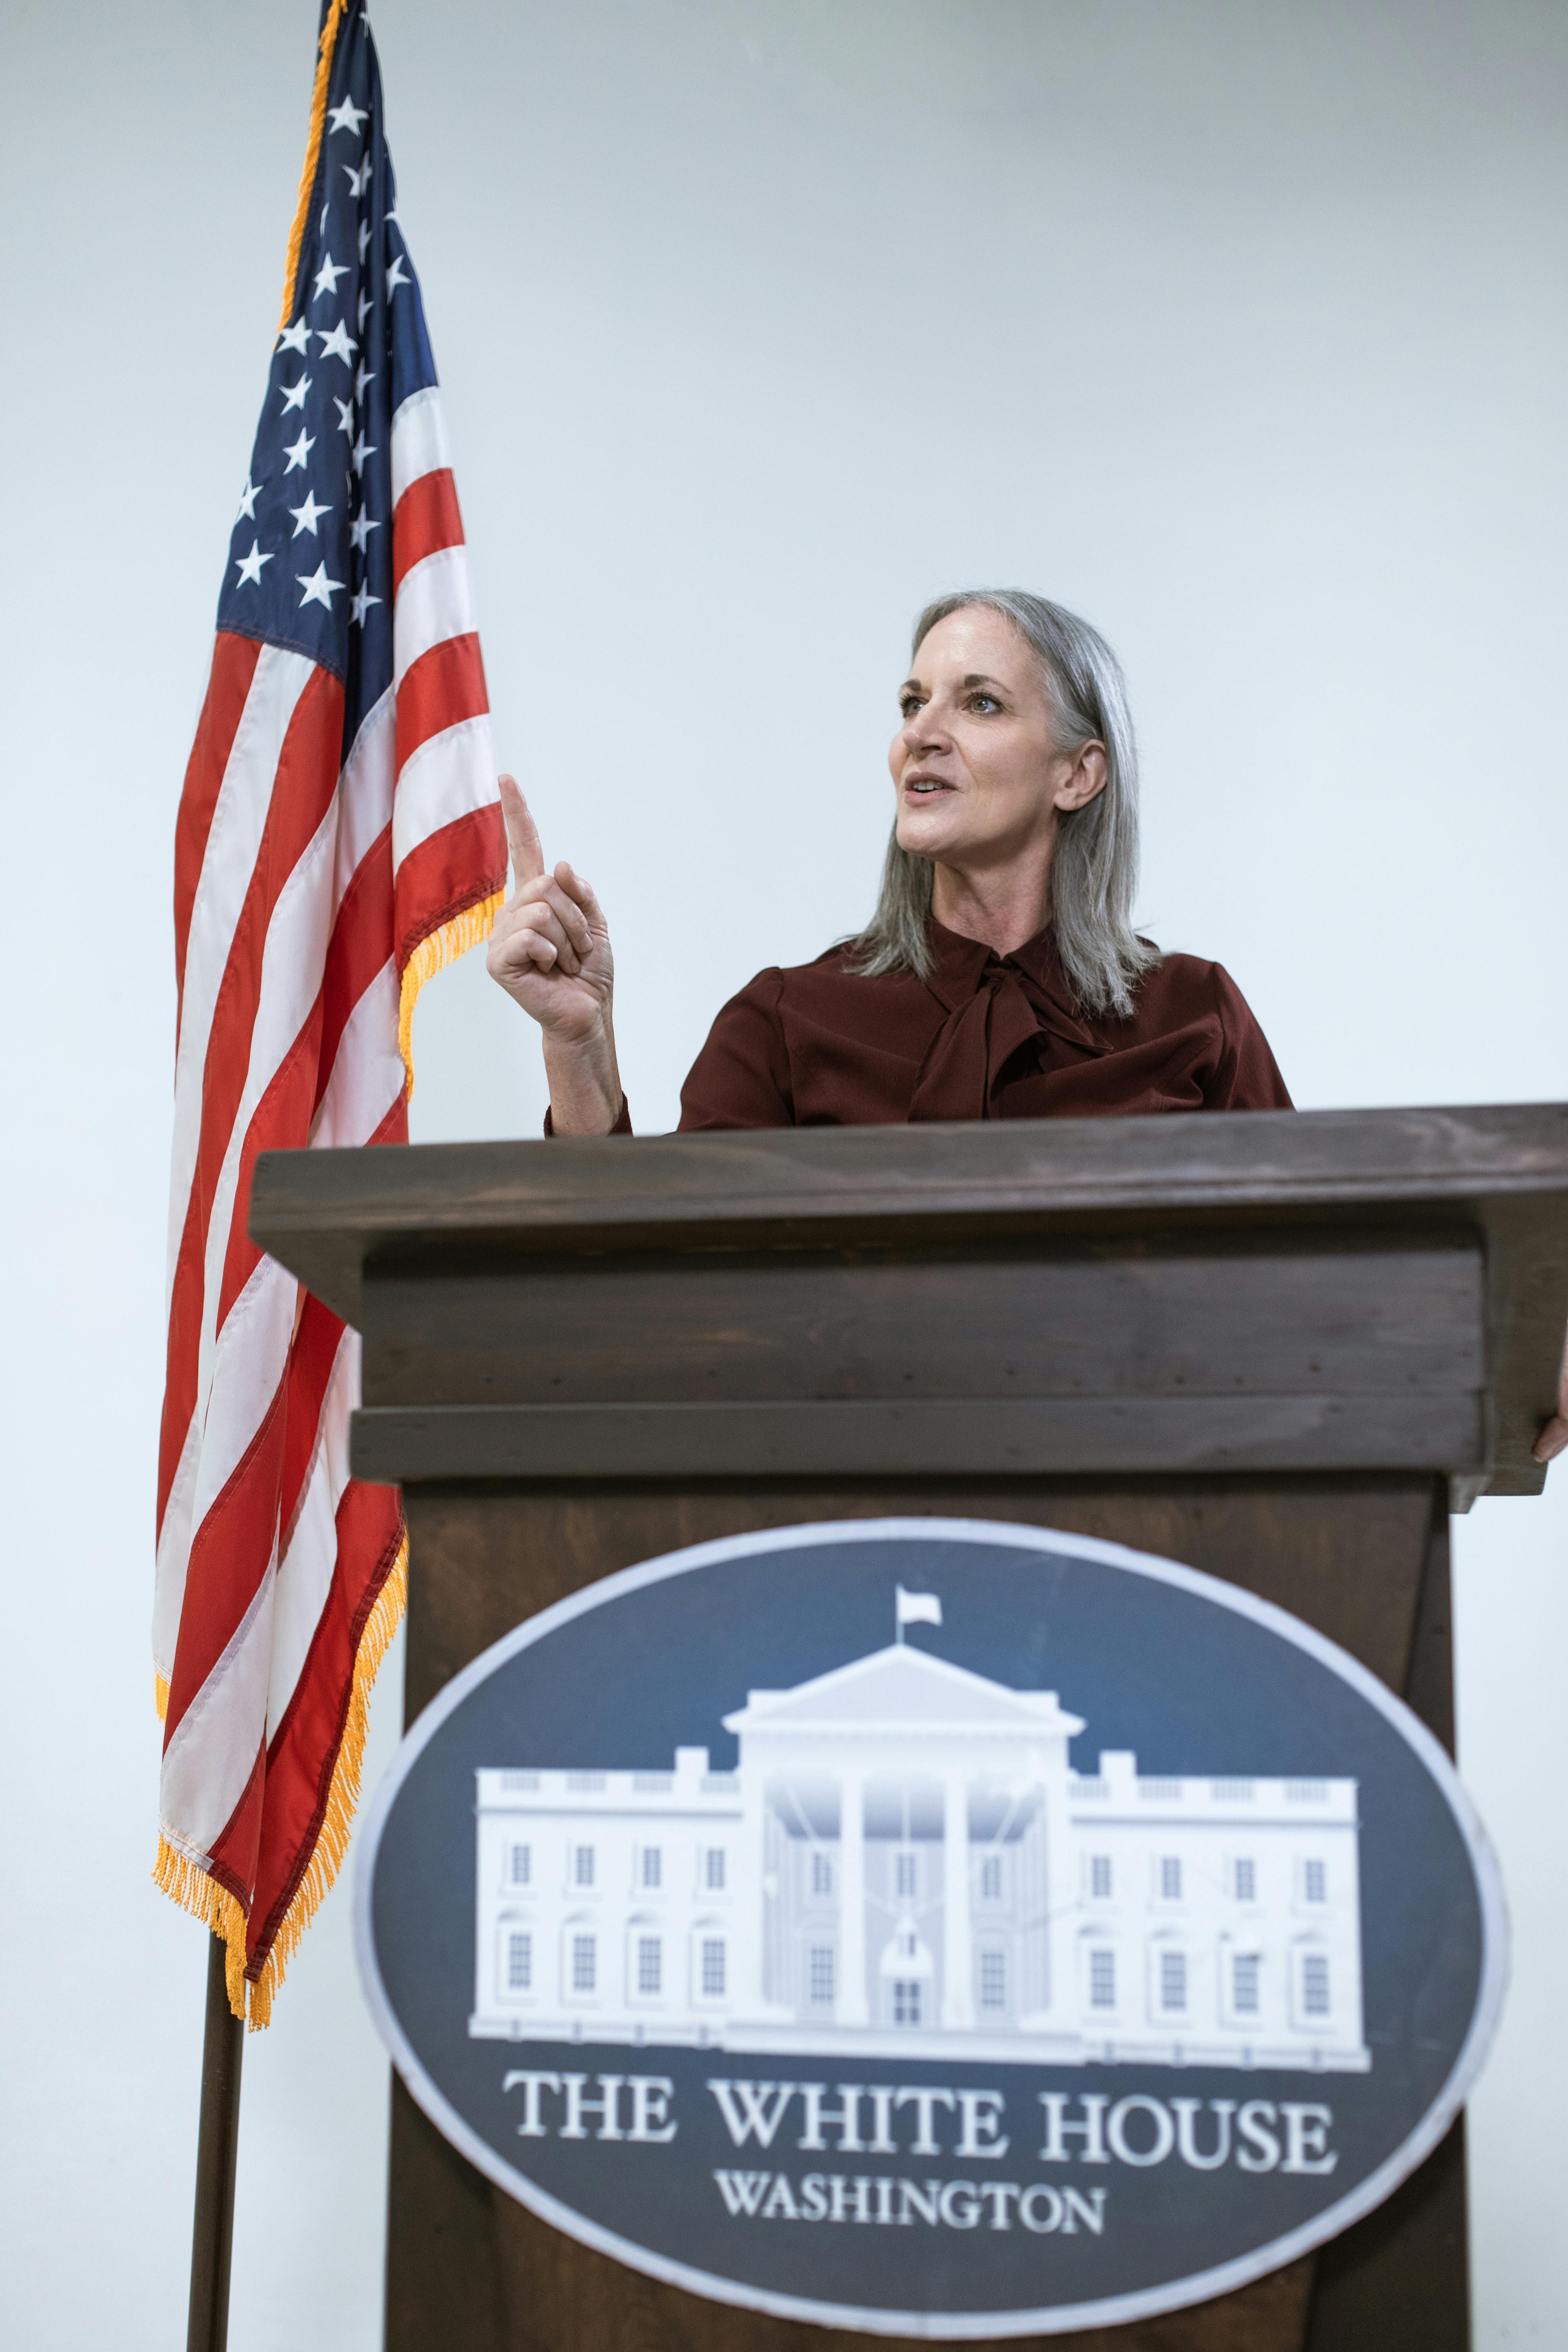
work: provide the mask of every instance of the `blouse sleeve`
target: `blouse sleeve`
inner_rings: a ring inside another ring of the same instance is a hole
[[[761,973],[721,1009],[682,1087],[679,1130],[777,1128],[795,1124],[790,1070],[780,1010],[784,973],[774,967]]]
[[[1205,1108],[1246,1110],[1287,1109],[1294,1107],[1261,1027],[1230,975],[1217,962],[1212,968],[1215,1003],[1221,1025],[1221,1047],[1214,1075],[1205,1094]]]

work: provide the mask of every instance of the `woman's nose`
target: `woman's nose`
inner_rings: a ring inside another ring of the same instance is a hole
[[[910,753],[916,756],[925,751],[947,749],[950,743],[948,733],[929,705],[925,705],[911,714],[901,731],[901,739]]]

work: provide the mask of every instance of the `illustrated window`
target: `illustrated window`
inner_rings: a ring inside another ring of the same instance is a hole
[[[531,1881],[531,1856],[530,1844],[514,1843],[510,1846],[508,1871],[510,1884],[514,1886],[527,1886]]]
[[[1254,1903],[1257,1899],[1257,1865],[1253,1858],[1238,1858],[1234,1864],[1234,1893],[1236,1901],[1245,1904]]]
[[[1187,2004],[1187,1958],[1183,1951],[1168,1948],[1160,1951],[1158,1967],[1158,1991],[1161,2010],[1168,2013],[1184,2012]]]
[[[592,1888],[595,1884],[595,1849],[588,1845],[581,1845],[574,1848],[573,1864],[573,1879],[574,1885],[580,1888]]]
[[[901,1899],[913,1899],[918,1893],[917,1858],[913,1851],[900,1850],[895,1856],[895,1895]]]
[[[984,1857],[981,1866],[981,1899],[990,1902],[1001,1901],[1003,1894],[1003,1864],[1000,1855],[992,1854]]]
[[[814,2005],[827,2006],[834,2002],[836,1996],[836,1955],[833,1946],[811,1946],[808,1950],[807,1971],[808,1998]]]
[[[662,1850],[656,1846],[647,1846],[641,1851],[641,1885],[647,1890],[658,1890],[662,1884]]]
[[[1169,1902],[1180,1901],[1183,1890],[1183,1865],[1179,1857],[1162,1856],[1158,1864],[1158,1885],[1161,1899]]]
[[[1090,1950],[1089,1966],[1089,2000],[1091,2008],[1099,2010],[1112,2010],[1116,2005],[1116,1957],[1113,1950],[1106,1948],[1098,1948]]]
[[[574,1994],[591,1994],[596,1990],[596,1940],[592,1934],[580,1934],[573,1936],[571,1950],[571,1982]]]
[[[643,1937],[638,1938],[637,1955],[637,1989],[639,1995],[645,1997],[658,1996],[662,1989],[662,1948],[658,1937]]]
[[[704,1998],[715,1999],[724,1996],[726,1986],[726,1948],[722,1938],[703,1938],[700,1948],[700,1990]]]
[[[987,1949],[979,1955],[979,2004],[982,2010],[994,2012],[1005,2010],[1006,2005],[1006,1964],[1005,1952]]]
[[[1330,1963],[1327,1954],[1310,1952],[1303,1956],[1301,1965],[1301,2007],[1304,2017],[1317,2019],[1327,2018],[1331,2012]]]
[[[1303,1895],[1305,1901],[1310,1904],[1321,1904],[1327,1901],[1327,1865],[1324,1860],[1314,1858],[1306,1861],[1303,1867]]]
[[[710,1848],[706,1851],[704,1864],[704,1885],[709,1891],[720,1892],[724,1890],[726,1884],[726,1854],[722,1848]]]
[[[819,1849],[812,1853],[811,1869],[811,1891],[816,1897],[831,1895],[833,1884],[831,1861],[829,1856]]]
[[[922,2021],[922,1989],[920,1979],[895,1979],[892,1988],[894,2025],[903,2027],[918,2027]]]
[[[1092,1899],[1106,1900],[1111,1896],[1113,1882],[1111,1857],[1098,1853],[1089,1858],[1089,1891]]]
[[[1236,1954],[1232,1958],[1231,1987],[1233,2011],[1238,2017],[1258,2015],[1260,2006],[1260,1984],[1261,1964],[1259,1956],[1255,1954]]]
[[[508,1933],[506,1955],[506,1988],[511,1992],[524,1992],[531,1990],[532,1980],[531,1935],[529,1931],[515,1930]]]

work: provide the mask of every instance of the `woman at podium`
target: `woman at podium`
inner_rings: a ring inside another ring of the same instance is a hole
[[[803,967],[764,970],[722,1008],[682,1090],[681,1129],[1289,1108],[1289,1097],[1259,1025],[1222,966],[1186,955],[1163,955],[1131,927],[1138,855],[1137,759],[1120,664],[1098,632],[1064,608],[1021,591],[976,591],[939,599],[920,616],[889,757],[897,810],[876,910],[865,929]],[[542,1026],[554,1133],[630,1132],[612,1031],[613,959],[606,923],[590,886],[564,862],[546,871],[536,829],[515,782],[501,778],[516,890],[496,922],[487,958],[491,975]]]

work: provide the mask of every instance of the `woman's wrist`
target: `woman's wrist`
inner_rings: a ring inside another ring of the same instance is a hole
[[[557,1136],[606,1134],[615,1129],[620,1116],[623,1097],[612,1029],[607,1017],[588,1037],[566,1040],[544,1033],[543,1055],[550,1097],[552,1130]]]

